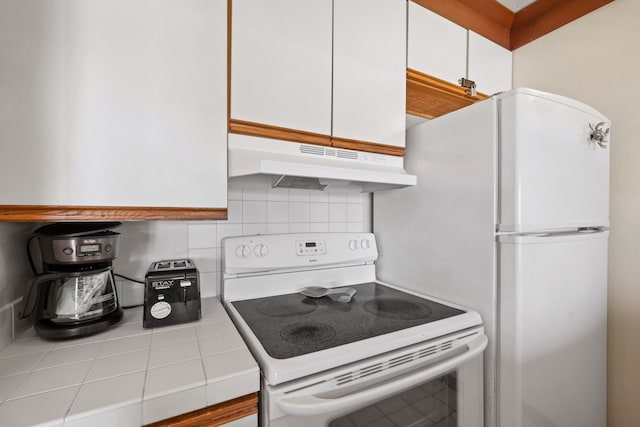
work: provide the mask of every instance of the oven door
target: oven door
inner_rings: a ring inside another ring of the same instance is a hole
[[[408,347],[309,377],[276,386],[264,385],[261,408],[262,425],[273,427],[315,427],[326,426],[335,427],[358,426],[380,427],[393,426],[447,426],[480,427],[484,425],[483,400],[483,370],[482,353],[488,342],[482,327],[450,336]]]

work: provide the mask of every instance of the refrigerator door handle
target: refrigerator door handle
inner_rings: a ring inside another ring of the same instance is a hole
[[[577,229],[578,233],[586,234],[591,233],[597,233],[602,232],[607,230],[607,227],[581,227]]]
[[[542,242],[538,238],[546,239],[547,238],[563,238],[567,239],[586,238],[590,235],[594,236],[608,233],[608,227],[582,227],[571,230],[545,231],[534,233],[510,233],[498,234],[496,237],[496,241],[500,243],[515,243],[536,242],[534,241]]]

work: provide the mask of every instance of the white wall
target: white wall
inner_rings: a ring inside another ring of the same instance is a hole
[[[638,139],[640,120],[640,92],[635,83],[635,77],[640,74],[640,0],[617,0],[616,1],[514,51],[514,87],[525,86],[569,96],[587,103],[601,111],[613,121],[611,151],[611,229],[609,250],[608,343],[608,427],[622,427],[640,425],[640,316],[640,161],[640,146]]]
[[[220,295],[222,271],[222,239],[228,236],[298,232],[326,232],[353,231],[358,232],[371,230],[371,194],[311,191],[305,190],[272,189],[266,182],[259,181],[250,183],[233,181],[229,185],[228,220],[224,221],[173,222],[161,221],[127,222],[115,230],[121,233],[119,255],[114,264],[114,272],[142,280],[151,262],[171,258],[189,257],[194,260],[200,272],[202,297]],[[122,296],[134,289],[136,299],[142,298],[142,286],[117,278]]]
[[[11,342],[15,335],[19,335],[27,327],[26,322],[16,322],[16,316],[21,307],[20,299],[25,289],[30,283],[32,275],[27,256],[26,245],[32,231],[41,224],[0,222],[0,349]]]

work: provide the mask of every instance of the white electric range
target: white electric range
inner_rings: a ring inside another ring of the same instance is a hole
[[[405,291],[393,285],[376,280],[375,263],[378,253],[374,235],[369,233],[303,233],[233,237],[223,240],[224,259],[223,300],[225,307],[260,365],[262,374],[260,417],[262,426],[346,426],[357,425],[382,426],[483,426],[482,353],[487,343],[480,316],[474,312],[447,302]],[[307,297],[298,291],[309,286],[346,289],[318,298]]]

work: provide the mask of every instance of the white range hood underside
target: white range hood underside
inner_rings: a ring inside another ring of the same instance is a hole
[[[407,174],[403,167],[403,157],[363,152],[316,145],[298,143],[234,134],[228,134],[228,176],[232,179],[236,177],[261,176],[269,180],[272,186],[278,187],[312,189],[328,191],[370,192],[416,185],[416,176]]]

